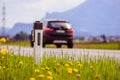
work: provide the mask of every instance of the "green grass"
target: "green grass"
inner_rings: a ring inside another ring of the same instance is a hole
[[[83,42],[75,43],[74,41],[74,48],[78,48],[91,49],[105,49],[116,50],[120,50],[120,42],[116,42],[104,43],[99,43],[87,42]],[[4,44],[9,45],[25,46],[30,46],[30,42],[28,41],[8,41]],[[56,48],[56,46],[54,45],[46,45],[46,48]],[[67,46],[63,45],[62,44],[62,48],[67,48]]]
[[[120,43],[105,43],[107,44],[103,43],[105,44],[101,44],[97,46],[95,46],[95,45],[90,48],[92,48],[95,49],[93,48],[98,49],[113,49],[120,50]]]
[[[94,49],[109,49],[116,50],[120,50],[120,42],[112,42],[108,43],[80,43],[76,44],[79,46],[75,46],[81,48]]]
[[[116,60],[113,57],[112,59],[108,57],[108,58],[99,57],[98,59],[94,58],[90,59],[86,56],[82,58],[83,57],[79,57],[79,59],[75,61],[76,60],[70,60],[66,57],[60,58],[51,57],[47,58],[44,56],[43,55],[42,61],[40,64],[36,64],[33,57],[32,56],[28,57],[17,55],[12,54],[14,53],[10,53],[5,55],[1,54],[0,55],[0,80],[30,80],[30,78],[32,78],[31,80],[120,80],[120,62]],[[44,75],[44,78],[40,78],[40,75]],[[74,71],[77,70],[79,71]]]
[[[19,46],[30,46],[30,41],[29,40],[27,41],[18,41],[14,40],[12,41],[8,41],[4,44],[6,45],[10,45]]]

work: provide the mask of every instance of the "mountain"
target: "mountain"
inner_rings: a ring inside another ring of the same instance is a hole
[[[25,33],[30,34],[33,26],[32,24],[20,23],[16,23],[13,27],[13,28],[8,31],[7,34],[12,35],[13,36],[22,31],[27,32]]]
[[[74,29],[75,29],[75,34],[79,36],[80,34],[81,29],[83,29],[87,31],[87,33],[94,35],[99,35],[103,34],[108,35],[120,35],[120,9],[119,11],[120,7],[120,0],[87,0],[86,2],[81,5],[78,6],[68,11],[61,13],[56,13],[58,12],[52,13],[47,13],[47,16],[44,18],[50,18],[65,19],[69,20],[72,24]]]
[[[85,0],[87,1],[83,3],[83,4],[76,7],[70,10],[64,12],[58,13],[60,12],[48,13],[46,14],[46,18],[45,16],[44,19],[47,18],[58,19],[62,19],[69,20],[71,23],[75,32],[75,36],[83,36],[100,35],[102,34],[107,35],[120,35],[120,7],[119,3],[120,5],[120,0]],[[16,35],[14,34],[21,32],[19,31],[24,31],[29,34],[30,34],[31,30],[33,25],[32,24],[18,23],[14,25],[14,26],[8,33],[12,35]]]

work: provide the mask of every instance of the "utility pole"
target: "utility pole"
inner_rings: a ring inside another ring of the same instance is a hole
[[[6,19],[5,18],[6,14],[5,10],[6,10],[5,4],[3,4],[2,11],[2,36],[5,37],[5,23]]]

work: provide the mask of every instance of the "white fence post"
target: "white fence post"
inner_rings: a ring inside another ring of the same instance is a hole
[[[40,63],[41,61],[42,56],[43,52],[43,29],[42,31],[43,26],[42,23],[41,23],[38,21],[37,20],[34,24],[34,55],[36,63]]]

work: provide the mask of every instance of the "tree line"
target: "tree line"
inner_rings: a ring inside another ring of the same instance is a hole
[[[26,32],[20,31],[22,32],[18,33],[14,36],[14,40],[29,40],[30,38],[30,34],[29,36]]]

